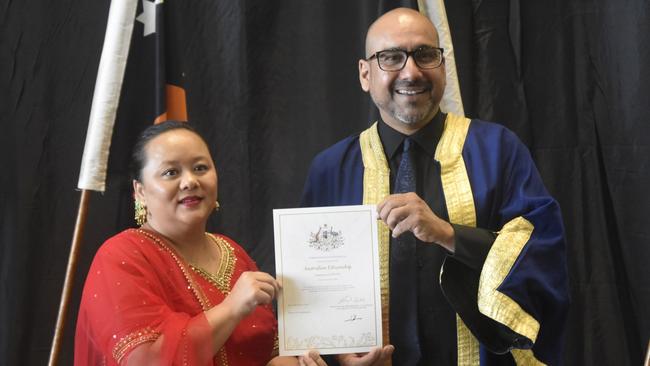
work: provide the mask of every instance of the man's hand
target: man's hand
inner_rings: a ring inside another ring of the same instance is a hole
[[[338,360],[341,366],[383,366],[387,361],[391,359],[394,348],[392,345],[388,345],[381,348],[377,347],[368,353],[346,354],[338,355]]]
[[[416,193],[411,192],[400,194],[393,194],[388,196],[379,204],[377,209],[380,218],[392,231],[392,236],[396,238],[405,232],[411,231],[417,239],[423,242],[436,243],[453,253],[455,248],[454,245],[454,231],[452,226],[447,222],[441,219],[433,213],[428,205],[416,194]]]

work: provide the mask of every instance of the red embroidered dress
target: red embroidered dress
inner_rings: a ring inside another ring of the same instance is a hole
[[[277,326],[271,305],[259,306],[236,327],[224,346],[215,356],[212,352],[212,338],[207,319],[203,312],[222,302],[243,271],[257,271],[256,265],[240,246],[225,236],[209,234],[214,243],[220,247],[221,257],[218,273],[212,274],[186,263],[164,240],[152,233],[142,230],[129,229],[107,240],[98,250],[87,276],[78,316],[75,340],[75,365],[118,365],[130,351],[142,343],[155,341],[162,336],[162,350],[160,365],[265,365],[273,354]]]

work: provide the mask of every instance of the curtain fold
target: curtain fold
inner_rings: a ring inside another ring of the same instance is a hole
[[[650,4],[646,1],[581,1],[453,0],[445,3],[454,46],[461,93],[466,115],[502,123],[516,133],[530,148],[547,187],[561,204],[566,227],[572,303],[567,329],[565,364],[640,364],[650,336],[650,228],[646,213],[650,208],[650,133],[648,96],[650,92]],[[308,166],[314,155],[341,138],[366,128],[378,114],[358,85],[357,60],[364,56],[365,31],[380,11],[399,5],[417,6],[417,2],[245,1],[222,2],[165,0],[165,44],[168,66],[182,65],[166,77],[180,82],[186,91],[188,119],[205,134],[214,154],[219,174],[221,211],[210,219],[210,230],[222,232],[243,245],[263,270],[273,272],[272,209],[297,206]],[[31,0],[0,3],[0,116],[4,130],[0,135],[5,171],[0,182],[0,325],[0,364],[44,364],[48,355],[78,201],[75,187],[110,1],[80,2],[65,0],[50,4]],[[93,194],[60,364],[71,364],[74,321],[82,283],[94,252],[106,237],[133,225],[131,185],[127,169],[131,147],[139,131],[152,122],[141,106],[146,92],[137,75],[151,65],[144,63],[128,63],[111,146],[105,194]],[[130,54],[134,55],[140,42],[133,36]],[[142,35],[143,23],[135,22],[134,34]]]

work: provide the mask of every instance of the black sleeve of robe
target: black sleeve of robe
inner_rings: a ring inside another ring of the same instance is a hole
[[[484,229],[452,224],[455,232],[455,253],[448,255],[443,266],[444,270],[441,275],[441,284],[444,295],[469,329],[478,340],[492,352],[499,354],[507,353],[514,346],[518,348],[528,348],[532,347],[532,341],[514,332],[507,327],[480,313],[478,309],[478,289],[481,270],[490,249],[496,237],[496,233]]]

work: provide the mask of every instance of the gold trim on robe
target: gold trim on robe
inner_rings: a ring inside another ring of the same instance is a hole
[[[481,273],[479,285],[479,310],[485,315],[509,327],[514,331],[535,341],[540,324],[511,299],[496,290],[503,281],[532,233],[532,225],[524,218],[517,218],[504,226],[489,253]],[[450,222],[457,224],[476,227],[476,215],[473,194],[462,153],[471,120],[464,117],[447,114],[443,133],[436,149],[435,158],[441,165],[441,180]],[[363,204],[377,204],[390,194],[390,173],[375,121],[371,127],[361,133],[359,140],[364,165],[363,186]],[[384,344],[389,344],[389,246],[390,234],[387,226],[380,222],[379,227],[379,246],[383,331]],[[479,343],[457,314],[458,365],[480,365]],[[513,349],[512,353],[518,365],[544,365],[533,357],[532,350],[523,350]]]
[[[458,366],[470,366],[479,365],[480,361],[479,352],[479,344],[477,339],[473,335],[469,329],[464,323],[458,314],[456,314],[457,338],[457,348]]]
[[[510,351],[516,363],[519,366],[545,366],[545,364],[536,359],[532,351],[533,350],[528,349],[524,350],[525,349],[514,349]]]
[[[528,241],[534,228],[530,222],[522,217],[517,217],[506,224],[500,232],[488,254],[481,273],[479,284],[478,300],[479,312],[505,325],[514,331],[528,338],[535,343],[540,326],[538,321],[521,308],[517,303],[497,290],[506,277]]]
[[[440,164],[442,186],[445,198],[450,222],[473,227],[476,227],[476,215],[473,195],[462,153],[470,123],[469,119],[451,114],[447,114],[444,130],[436,149],[435,158]],[[458,315],[456,315],[457,325],[457,341],[458,365],[464,366],[479,365],[480,361],[479,354],[479,343]],[[441,272],[445,270],[443,265]]]
[[[435,159],[440,163],[441,169],[441,179],[449,216],[450,222],[463,225],[476,227],[476,216],[473,195],[462,153],[464,144],[470,124],[470,120],[466,118],[448,114],[445,123],[444,130],[435,152]]]
[[[377,129],[377,121],[371,127],[361,133],[359,138],[363,161],[364,168],[363,185],[363,204],[377,204],[390,194],[390,173],[388,165]],[[380,278],[382,313],[382,334],[384,345],[390,344],[389,331],[389,247],[390,236],[389,229],[386,224],[380,221],[378,225],[379,256],[380,266]]]
[[[535,342],[540,323],[522,309],[517,303],[505,295],[497,291],[498,286],[502,283],[530,237],[534,226],[524,218],[517,218],[506,224],[502,229],[489,252],[482,270],[479,282],[478,306],[481,313],[507,326],[514,331],[527,337]],[[473,196],[462,152],[471,120],[448,113],[443,134],[436,150],[436,159],[441,164],[441,179],[447,206],[450,222],[468,226],[476,227],[476,215]],[[457,314],[458,365],[480,365],[479,343]],[[513,349],[512,353],[518,365],[542,365],[534,356],[531,350],[523,350]]]

